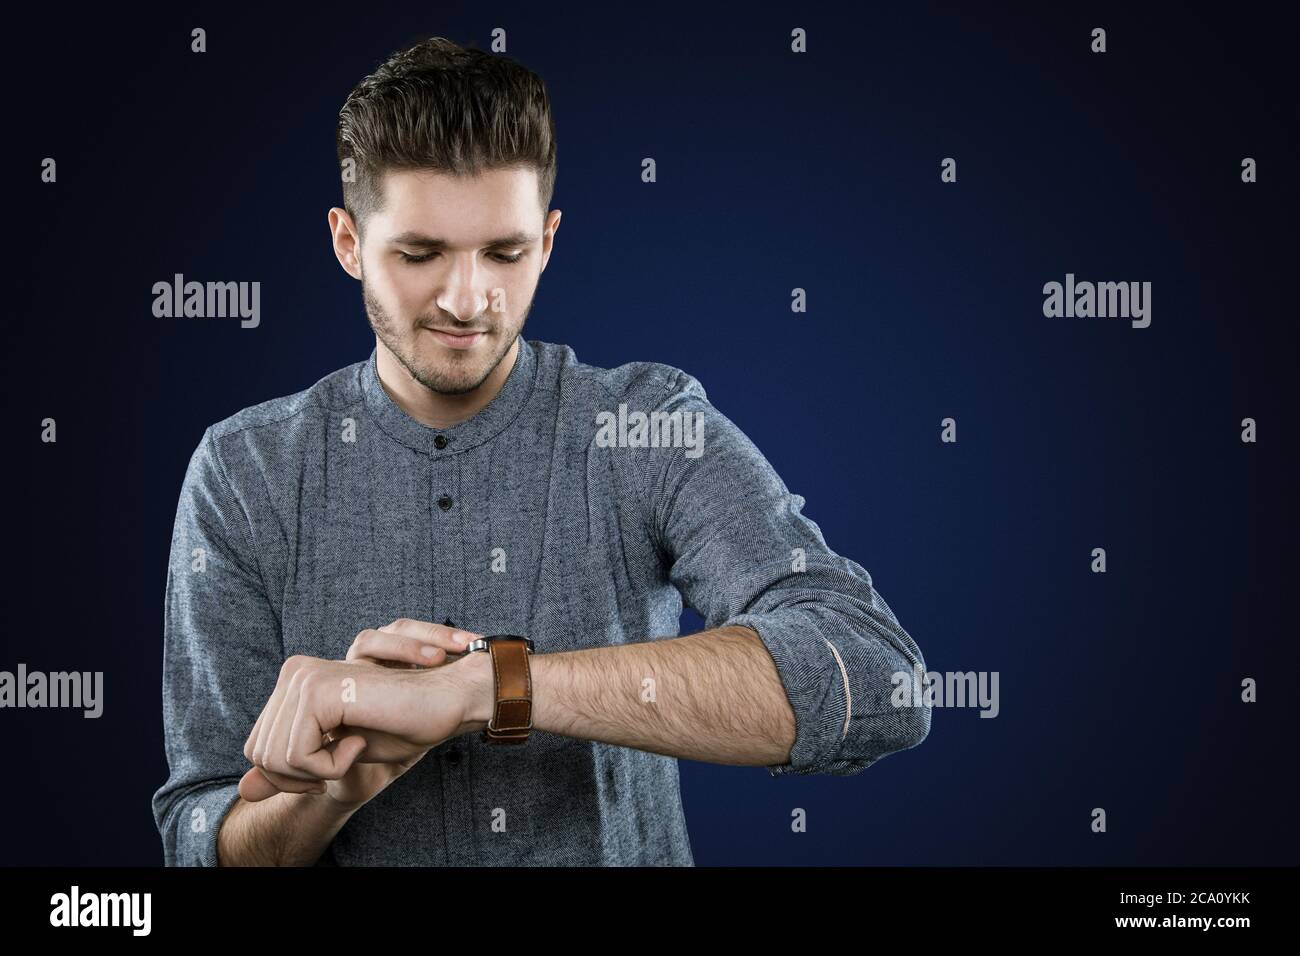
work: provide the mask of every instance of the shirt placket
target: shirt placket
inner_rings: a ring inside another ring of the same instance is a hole
[[[449,441],[434,441],[431,453],[431,480],[430,491],[432,520],[433,620],[451,626],[465,620],[464,603],[464,573],[465,563],[463,525],[465,509],[469,503],[462,500],[460,462],[466,456],[445,454]],[[444,834],[448,865],[472,865],[474,861],[473,824],[471,815],[469,778],[471,749],[464,738],[457,738],[438,748],[442,791]]]

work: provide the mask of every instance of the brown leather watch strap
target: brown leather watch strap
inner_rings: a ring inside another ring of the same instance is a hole
[[[483,731],[483,740],[494,743],[524,743],[528,738],[531,727],[532,691],[529,652],[524,638],[513,636],[493,636],[488,642],[488,650],[492,658],[494,678],[495,700],[493,717]]]

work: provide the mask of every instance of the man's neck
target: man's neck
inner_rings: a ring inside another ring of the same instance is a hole
[[[464,394],[444,394],[433,391],[412,377],[407,370],[377,338],[376,366],[380,383],[393,402],[411,417],[429,427],[444,429],[468,420],[489,404],[501,390],[516,362],[521,341],[517,336],[510,349],[497,366],[477,388]]]

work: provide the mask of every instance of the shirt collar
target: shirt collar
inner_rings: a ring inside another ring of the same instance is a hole
[[[386,434],[395,440],[422,453],[433,453],[437,436],[446,436],[445,447],[437,453],[445,455],[466,451],[492,439],[509,425],[524,408],[534,387],[537,365],[533,346],[520,335],[518,352],[514,366],[498,394],[482,409],[467,420],[445,429],[433,428],[411,417],[393,401],[384,389],[377,372],[377,344],[360,372],[360,384],[366,408]]]

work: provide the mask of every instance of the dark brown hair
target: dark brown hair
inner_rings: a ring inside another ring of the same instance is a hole
[[[549,208],[556,176],[555,128],[546,87],[538,75],[506,57],[463,47],[443,37],[432,37],[392,56],[351,91],[338,115],[337,146],[340,169],[349,158],[355,162],[354,181],[343,180],[344,207],[362,231],[364,219],[382,206],[382,174],[389,169],[427,169],[467,176],[502,168],[529,166],[537,169],[542,212]]]

